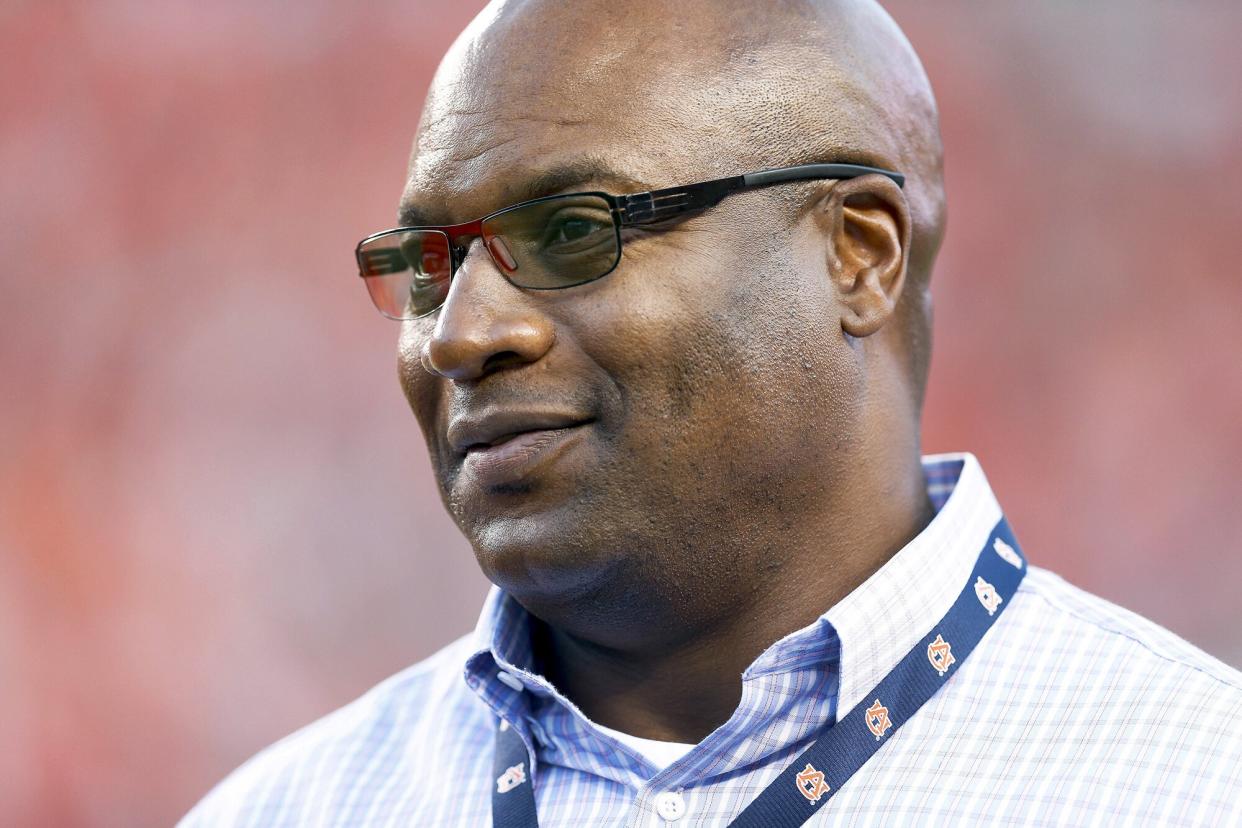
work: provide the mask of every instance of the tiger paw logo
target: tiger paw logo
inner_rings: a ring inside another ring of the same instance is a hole
[[[865,714],[865,720],[868,727],[875,736],[878,741],[892,725],[891,721],[888,714],[888,708],[884,707],[878,699],[867,710]]]
[[[997,555],[1005,561],[1018,569],[1022,569],[1022,559],[1015,549],[1000,538],[996,538],[993,544],[993,548]]]
[[[796,775],[795,782],[800,793],[810,802],[818,802],[822,796],[830,791],[830,787],[825,781],[824,773],[814,768],[811,764],[807,763],[803,771]]]
[[[524,767],[524,763],[520,763],[510,767],[500,776],[496,780],[498,793],[506,793],[527,781]]]
[[[990,616],[994,614],[999,604],[1002,603],[1002,599],[993,585],[985,581],[979,576],[974,586],[977,597]]]
[[[937,670],[939,675],[943,677],[949,668],[956,662],[956,658],[952,655],[950,643],[944,640],[941,634],[937,634],[936,639],[927,646],[927,657],[933,668]]]

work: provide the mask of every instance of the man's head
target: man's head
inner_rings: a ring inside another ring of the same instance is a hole
[[[437,314],[403,323],[400,352],[401,381],[426,437],[445,502],[490,578],[546,619],[594,606],[601,619],[650,612],[653,624],[702,618],[772,579],[804,531],[846,533],[868,524],[857,498],[918,454],[918,420],[929,353],[928,277],[942,233],[944,212],[936,113],[928,82],[908,43],[884,12],[867,0],[754,3],[695,0],[686,3],[530,0],[492,3],[466,31],[444,59],[429,94],[412,155],[402,209],[431,224],[463,223],[528,197],[586,190],[636,192],[805,162],[854,162],[896,170],[908,177],[904,191],[882,176],[791,184],[733,195],[711,210],[664,228],[626,231],[620,266],[599,281],[557,291],[525,290],[507,282],[476,241]],[[465,448],[534,429],[507,449]]]

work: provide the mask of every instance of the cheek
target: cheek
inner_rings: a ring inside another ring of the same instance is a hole
[[[631,258],[609,295],[600,295],[597,307],[610,310],[586,335],[593,356],[615,380],[626,406],[625,445],[648,468],[655,467],[684,486],[696,478],[719,482],[736,474],[737,456],[745,454],[757,473],[771,473],[770,464],[784,463],[806,443],[811,410],[828,407],[846,382],[839,364],[846,357],[838,330],[834,339],[832,295],[779,250],[753,249],[746,242],[715,239],[712,244],[650,246]]]
[[[402,390],[427,442],[433,463],[437,462],[434,435],[443,430],[442,425],[439,421],[443,410],[441,400],[443,384],[424,369],[421,362],[422,347],[430,330],[425,320],[413,320],[403,324],[398,342],[397,355],[398,376]]]
[[[400,382],[408,397],[416,388],[425,373],[422,367],[420,357],[426,333],[418,323],[421,319],[402,323],[397,349],[397,360]]]

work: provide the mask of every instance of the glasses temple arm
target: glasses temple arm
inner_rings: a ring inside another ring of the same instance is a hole
[[[766,170],[742,176],[747,188],[766,186],[797,180],[816,179],[849,179],[871,174],[878,174],[890,179],[900,187],[904,187],[905,178],[903,174],[880,168],[853,164],[808,164],[798,166]]]
[[[622,226],[629,226],[664,222],[684,213],[706,209],[714,206],[727,195],[734,192],[798,180],[817,179],[848,179],[870,174],[879,174],[891,179],[901,188],[906,178],[902,174],[879,168],[849,164],[809,164],[761,171],[744,175],[713,180],[692,185],[657,190],[618,197]]]
[[[706,209],[714,206],[728,194],[745,188],[744,176],[736,176],[680,187],[676,187],[622,196],[618,198],[623,226],[661,223],[684,213]]]

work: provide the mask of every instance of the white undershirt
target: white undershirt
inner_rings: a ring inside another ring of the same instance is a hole
[[[595,724],[599,730],[637,752],[645,758],[660,771],[681,758],[696,745],[647,739],[634,736]]]

